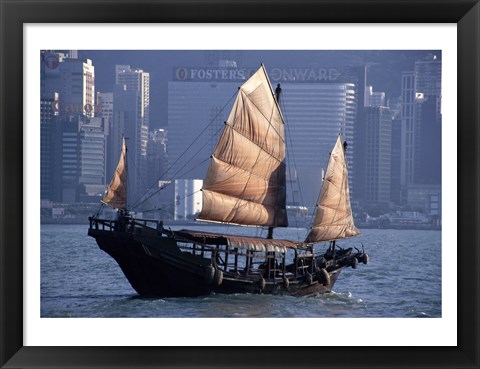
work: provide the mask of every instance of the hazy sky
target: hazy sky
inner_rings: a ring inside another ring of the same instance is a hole
[[[237,62],[239,67],[257,67],[262,63],[266,65],[267,69],[276,67],[291,68],[337,68],[349,65],[369,65],[367,84],[374,86],[374,91],[381,91],[386,92],[388,98],[397,97],[400,93],[401,72],[413,70],[415,60],[422,59],[432,53],[441,58],[441,52],[437,50],[361,51],[336,50],[326,51],[283,51],[243,51],[240,58]],[[150,124],[151,128],[167,126],[167,115],[168,81],[173,80],[173,71],[175,67],[202,67],[207,65],[204,51],[150,51],[132,50],[128,51],[114,50],[79,50],[79,57],[92,59],[95,69],[95,87],[97,92],[109,92],[113,91],[115,64],[128,64],[135,68],[140,68],[150,73]],[[238,51],[230,51],[234,55],[239,55]]]

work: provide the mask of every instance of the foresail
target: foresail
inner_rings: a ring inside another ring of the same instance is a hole
[[[197,219],[198,220],[256,226],[269,226],[276,227],[288,225],[286,211],[286,180],[284,122],[263,65],[254,75],[241,86],[233,107],[212,157],[203,188],[203,208]]]
[[[343,144],[340,136],[339,136],[330,157],[319,198],[317,202],[316,212],[312,228],[306,238],[305,242],[321,242],[352,237],[360,234],[354,223],[350,201],[347,164]]]
[[[127,150],[125,140],[125,138],[123,138],[122,148],[120,158],[115,171],[112,179],[107,189],[107,193],[102,200],[103,203],[117,209],[127,211],[127,177],[126,154]]]

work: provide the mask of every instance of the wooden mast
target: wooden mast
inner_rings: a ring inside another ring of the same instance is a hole
[[[282,89],[281,88],[280,83],[278,83],[276,88],[275,91],[275,96],[278,107],[280,107],[280,97]],[[268,229],[267,239],[272,239],[273,237],[273,231],[274,227],[273,226],[269,226]]]

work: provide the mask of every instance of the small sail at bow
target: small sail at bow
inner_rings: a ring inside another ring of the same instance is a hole
[[[106,194],[101,201],[107,205],[120,210],[125,211],[127,210],[127,166],[126,155],[127,151],[125,139],[123,136],[122,148],[119,161],[112,179],[108,186]]]
[[[284,227],[288,225],[286,211],[286,178],[284,122],[265,70],[263,65],[240,88],[233,107],[212,157],[203,188],[203,208],[197,220],[255,226]]]
[[[345,156],[345,151],[342,142],[341,137],[339,136],[330,157],[326,172],[324,178],[322,188],[317,203],[316,212],[313,225],[305,241],[306,243],[328,241],[352,237],[360,234],[354,223],[350,201],[347,164]]]

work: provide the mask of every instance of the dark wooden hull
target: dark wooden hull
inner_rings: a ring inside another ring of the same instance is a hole
[[[259,293],[300,296],[307,296],[331,291],[335,282],[344,266],[328,271],[329,277],[329,283],[321,282],[315,277],[297,276],[291,275],[286,282],[284,278],[272,278],[266,279],[259,275],[242,276],[234,273],[223,272],[221,278],[208,278],[208,270],[211,261],[200,256],[181,251],[175,239],[157,234],[153,231],[138,234],[89,228],[89,235],[95,238],[100,248],[114,258],[135,291],[142,296],[169,297],[192,296],[199,296],[213,293]]]

